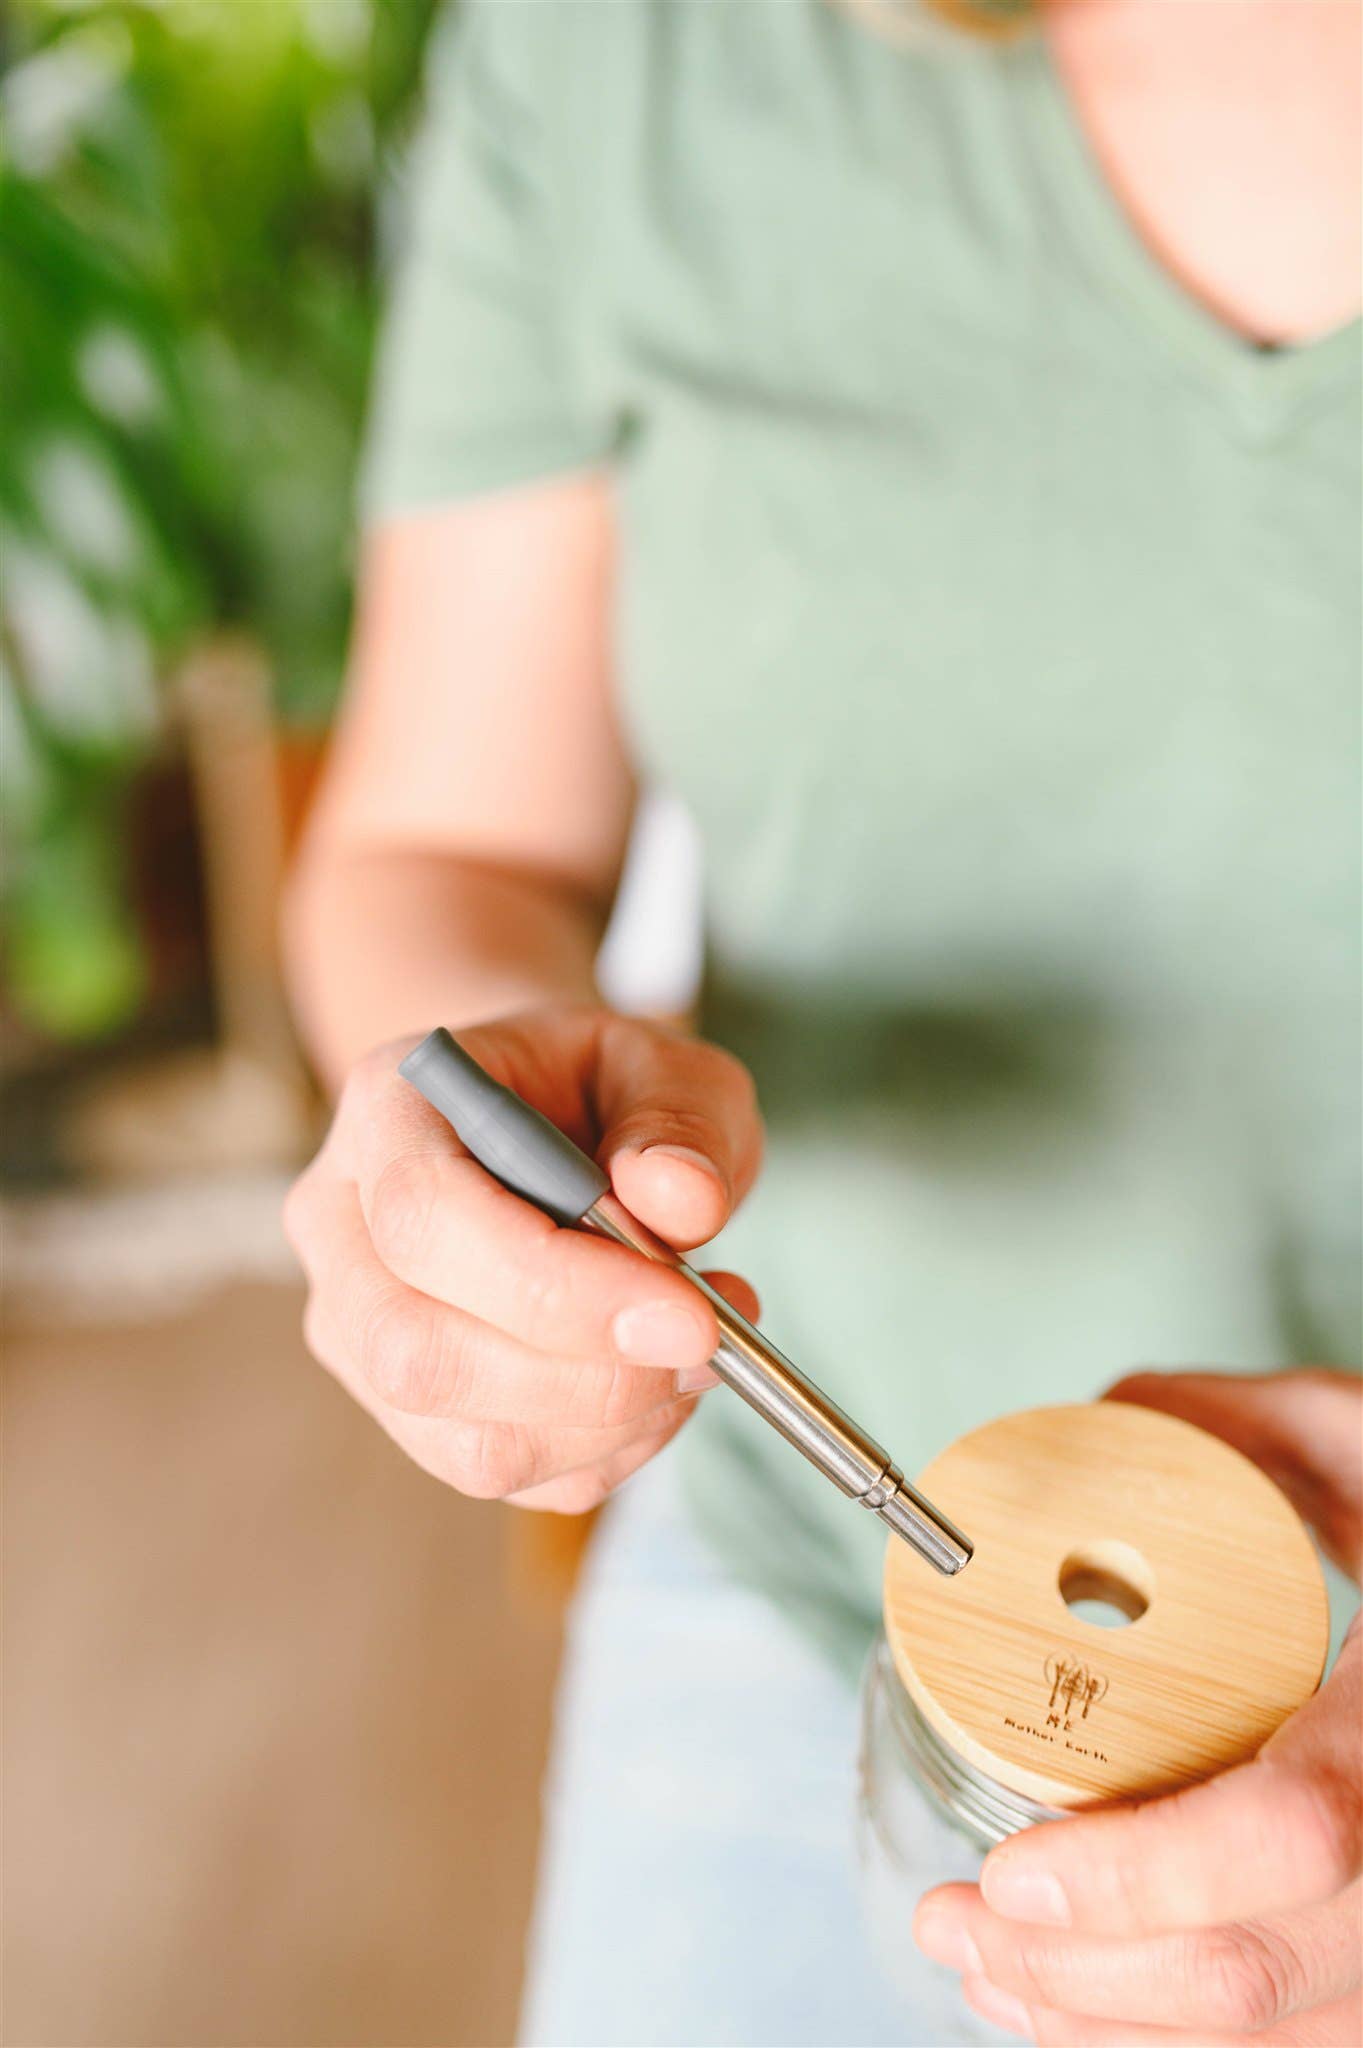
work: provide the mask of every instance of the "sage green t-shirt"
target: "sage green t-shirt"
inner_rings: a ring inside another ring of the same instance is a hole
[[[824,0],[473,4],[439,45],[373,427],[366,493],[371,518],[600,463],[618,478],[622,547],[616,623],[621,711],[643,776],[685,799],[702,838],[709,940],[704,1028],[750,1062],[770,1129],[766,1171],[721,1251],[761,1289],[766,1327],[912,1471],[959,1433],[1004,1409],[1090,1397],[1135,1363],[1260,1367],[1356,1357],[1360,1322],[1360,343],[1356,327],[1297,351],[1256,352],[1187,297],[1140,242],[1093,162],[1039,40],[1000,49],[963,38],[897,47]],[[711,1397],[678,1451],[702,1523],[726,1553],[841,1654],[856,1656],[875,1622],[883,1533],[724,1392]]]

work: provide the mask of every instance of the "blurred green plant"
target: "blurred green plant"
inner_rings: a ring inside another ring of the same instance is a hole
[[[13,1001],[41,1027],[63,1036],[110,1030],[136,1012],[145,978],[123,870],[122,799],[161,732],[160,683],[193,640],[222,626],[249,631],[269,653],[282,720],[321,724],[337,689],[349,602],[352,479],[377,307],[376,215],[403,142],[434,0],[86,0],[8,0],[8,60],[0,88],[0,783],[5,829],[6,976]]]

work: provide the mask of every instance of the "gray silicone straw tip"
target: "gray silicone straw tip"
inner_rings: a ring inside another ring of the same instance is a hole
[[[434,1031],[401,1062],[398,1070],[451,1125],[469,1151],[498,1181],[563,1224],[577,1223],[609,1187],[607,1174],[549,1121],[509,1089],[494,1081],[443,1027]]]
[[[489,1114],[503,1091],[476,1061],[460,1047],[446,1028],[436,1028],[401,1061],[398,1072],[431,1102],[463,1138],[465,1123]]]

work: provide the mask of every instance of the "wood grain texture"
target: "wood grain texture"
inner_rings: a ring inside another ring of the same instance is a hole
[[[938,1578],[895,1538],[887,1546],[884,1626],[898,1672],[923,1715],[959,1755],[1000,1782],[1047,1804],[1070,1810],[1175,1788],[1248,1759],[1319,1683],[1328,1641],[1328,1609],[1321,1569],[1304,1526],[1277,1487],[1239,1452],[1181,1420],[1116,1401],[1028,1411],[995,1420],[954,1443],[919,1475],[922,1489],[972,1536],[976,1556],[957,1578]],[[1078,1617],[1061,1594],[1062,1574],[1074,1593],[1111,1579],[1139,1617],[1112,1629]]]

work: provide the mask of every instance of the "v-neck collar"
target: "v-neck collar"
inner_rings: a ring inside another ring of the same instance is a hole
[[[1043,33],[1037,33],[1007,53],[1022,77],[1056,192],[1086,253],[1163,345],[1180,355],[1186,367],[1220,392],[1239,424],[1250,433],[1271,433],[1305,407],[1358,377],[1363,363],[1363,320],[1357,317],[1317,339],[1300,345],[1266,349],[1216,316],[1176,279],[1145,241],[1118,198],[1079,118]]]

